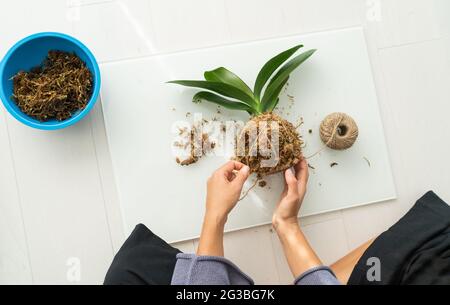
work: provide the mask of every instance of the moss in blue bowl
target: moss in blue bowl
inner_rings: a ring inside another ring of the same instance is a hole
[[[99,66],[92,52],[81,42],[75,38],[62,33],[47,32],[33,34],[19,41],[10,48],[4,57],[0,62],[0,98],[6,110],[17,120],[22,123],[33,128],[44,130],[59,130],[73,125],[85,118],[95,105],[98,99],[101,87],[101,78]],[[35,67],[41,65],[51,50],[57,50],[69,53],[74,53],[82,60],[93,75],[93,84],[92,95],[86,107],[82,110],[74,112],[70,118],[60,121],[56,119],[52,119],[42,122],[22,112],[15,101],[11,98],[14,94],[14,86],[13,77],[20,71],[30,71]]]
[[[82,60],[74,53],[55,50],[51,50],[44,61],[41,65],[33,68],[29,71],[19,71],[13,78],[14,87],[12,98],[23,113],[42,122],[55,119],[61,121],[71,118],[74,113],[84,109],[87,105],[92,95],[93,85],[93,75]]]

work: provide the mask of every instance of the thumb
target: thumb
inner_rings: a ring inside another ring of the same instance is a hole
[[[298,194],[298,185],[297,180],[293,172],[292,173],[292,169],[287,169],[285,172],[285,178],[288,190],[287,195],[290,196],[297,196]]]
[[[247,166],[243,166],[238,172],[236,175],[235,179],[231,182],[238,185],[241,187],[242,187],[249,176],[250,174],[250,168]]]

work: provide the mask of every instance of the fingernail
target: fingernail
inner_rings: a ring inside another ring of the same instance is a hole
[[[250,171],[250,167],[248,166],[244,166],[242,169],[242,170],[244,174],[248,174]]]
[[[287,175],[290,176],[294,176],[294,172],[293,168],[289,168],[287,171]]]

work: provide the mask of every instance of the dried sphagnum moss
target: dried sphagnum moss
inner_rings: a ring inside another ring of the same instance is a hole
[[[29,72],[21,71],[13,77],[14,85],[14,93],[12,97],[22,112],[42,122],[54,119],[61,121],[68,119],[76,112],[85,108],[92,95],[93,85],[93,78],[92,74],[83,61],[76,54],[53,50],[49,52],[47,57],[41,66],[34,68]]]
[[[239,136],[236,148],[237,148],[235,160],[247,165],[250,167],[250,171],[257,174],[259,179],[285,170],[297,164],[303,157],[301,147],[303,143],[301,138],[294,125],[281,117],[273,113],[266,113],[253,118],[244,128]],[[279,147],[274,147],[271,156],[263,155],[260,152],[261,148],[260,145],[262,142],[266,143],[268,149],[272,151],[272,144],[271,137],[278,132],[278,140],[275,144]],[[265,122],[267,130],[265,132],[261,132],[258,127],[258,131],[255,139],[250,140],[251,138],[249,130],[247,130],[249,125],[251,129],[255,126],[260,126],[260,122]],[[276,163],[274,166],[264,167],[262,161],[273,157]],[[277,123],[278,131],[271,129],[271,122]],[[243,148],[246,151],[238,151]]]

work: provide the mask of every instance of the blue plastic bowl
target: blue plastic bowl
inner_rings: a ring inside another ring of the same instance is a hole
[[[25,38],[14,45],[8,52],[0,64],[0,98],[9,113],[22,123],[31,127],[44,130],[55,130],[65,128],[76,123],[86,116],[96,103],[100,91],[101,81],[100,71],[96,60],[93,55],[86,46],[76,39],[65,34],[49,32],[44,33],[38,33]],[[23,113],[12,99],[13,91],[13,81],[10,79],[21,70],[29,71],[32,68],[40,65],[46,57],[50,50],[56,50],[68,52],[74,52],[87,66],[93,75],[94,82],[92,96],[87,105],[86,108],[73,114],[71,118],[63,121],[51,120],[45,122],[41,122]]]

